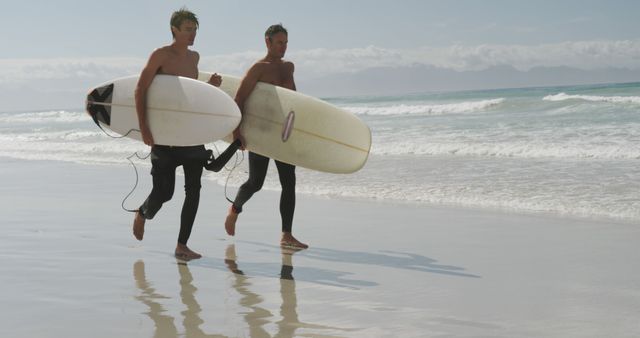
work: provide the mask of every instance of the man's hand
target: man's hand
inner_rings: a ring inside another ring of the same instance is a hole
[[[214,86],[218,87],[221,85],[222,81],[222,77],[216,73],[214,73],[210,78],[208,82],[210,84]]]
[[[150,146],[154,146],[154,140],[151,132],[149,128],[145,125],[145,126],[141,128],[140,132],[141,132],[143,142],[147,145]]]
[[[240,128],[236,128],[233,132],[233,139],[236,140],[240,140],[241,144],[239,148],[241,150],[245,150],[246,148],[246,141],[243,136],[240,132]]]

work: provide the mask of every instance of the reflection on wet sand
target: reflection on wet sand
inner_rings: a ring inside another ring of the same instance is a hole
[[[180,282],[181,290],[180,294],[182,302],[186,307],[186,310],[182,312],[184,317],[183,322],[186,337],[224,337],[220,335],[207,335],[199,328],[204,322],[200,316],[202,310],[195,297],[195,293],[197,289],[193,284],[193,278],[188,266],[187,263],[182,262],[178,262],[177,266],[180,274]]]
[[[137,287],[141,290],[141,295],[134,297],[149,307],[149,311],[146,313],[154,323],[156,328],[154,337],[177,337],[177,329],[174,323],[174,318],[164,314],[166,311],[162,305],[155,300],[169,298],[156,293],[155,290],[146,279],[144,263],[141,259],[133,264],[133,272]]]
[[[296,332],[299,328],[318,330],[347,331],[352,330],[301,322],[298,317],[297,308],[297,301],[295,280],[293,276],[293,255],[300,250],[282,248],[282,261],[280,275],[280,293],[282,302],[280,308],[280,313],[281,319],[276,322],[279,331],[272,337],[295,337]],[[252,311],[245,314],[245,319],[249,325],[250,329],[251,337],[271,337],[264,329],[264,325],[269,323],[268,317],[274,317],[269,311],[259,306],[263,298],[249,290],[250,280],[239,267],[234,243],[230,245],[226,248],[225,259],[225,263],[230,271],[234,273],[235,279],[233,286],[242,297],[239,302],[240,305]]]
[[[264,329],[264,325],[269,323],[268,318],[273,316],[271,312],[259,306],[263,300],[260,296],[249,289],[250,284],[250,279],[245,275],[243,271],[238,268],[234,245],[227,246],[225,257],[225,263],[229,270],[233,272],[235,277],[233,281],[232,286],[238,293],[241,297],[239,301],[240,306],[251,311],[244,312],[244,318],[249,326],[250,333],[250,337],[270,337],[269,333]]]
[[[298,329],[316,330],[315,334],[320,335],[319,331],[332,332],[332,334],[321,334],[326,337],[335,337],[335,332],[348,332],[353,330],[301,322],[297,312],[297,305],[296,284],[293,273],[293,256],[297,251],[293,249],[282,249],[279,280],[281,301],[279,312],[280,319],[275,322],[275,315],[262,305],[263,297],[251,290],[252,280],[239,267],[235,248],[233,244],[226,247],[224,263],[227,269],[232,272],[233,279],[231,287],[241,296],[238,303],[243,310],[237,311],[248,325],[250,337],[295,337]],[[146,277],[144,261],[140,260],[133,264],[133,273],[136,284],[141,293],[135,298],[147,306],[150,310],[145,313],[153,322],[155,326],[154,337],[227,337],[222,335],[207,334],[200,328],[205,322],[201,317],[202,309],[195,296],[198,289],[193,285],[193,277],[186,262],[176,261],[180,278],[180,299],[187,309],[181,312],[183,316],[182,324],[184,328],[184,334],[179,333],[175,323],[175,318],[167,314],[167,310],[162,305],[162,300],[171,298],[158,293]],[[272,335],[267,330],[267,324],[276,324],[277,332]],[[206,295],[211,298],[216,295]],[[233,328],[237,333],[239,328]],[[278,265],[270,265],[274,268]]]
[[[155,327],[154,337],[178,337],[178,331],[174,323],[174,318],[165,314],[167,312],[162,305],[155,300],[170,298],[165,296],[158,294],[146,278],[144,261],[140,260],[134,263],[133,270],[137,287],[141,290],[141,295],[134,297],[149,307],[149,311],[145,312],[154,323]],[[207,335],[199,328],[204,322],[200,317],[201,308],[195,297],[196,287],[192,284],[193,278],[186,263],[178,261],[178,270],[180,274],[181,297],[182,303],[186,306],[186,310],[182,312],[183,318],[183,324],[185,331],[184,336],[189,337],[227,337],[222,335]]]
[[[280,291],[282,302],[280,310],[281,320],[277,322],[279,330],[278,334],[274,337],[294,337],[296,329],[298,328],[297,324],[300,323],[297,312],[297,297],[295,287],[295,283],[293,275],[293,264],[292,260],[293,254],[300,250],[292,249],[286,249],[282,248],[282,263],[280,275]],[[324,328],[315,326],[314,328]]]

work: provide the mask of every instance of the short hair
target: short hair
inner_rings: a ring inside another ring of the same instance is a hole
[[[272,38],[272,37],[277,34],[279,33],[283,33],[288,36],[288,34],[287,29],[283,27],[281,23],[280,24],[276,24],[272,25],[266,30],[265,34],[265,38],[269,38],[270,42]]]
[[[181,24],[185,21],[191,21],[195,23],[197,28],[199,27],[199,23],[196,15],[185,7],[182,7],[181,9],[174,12],[171,17],[170,24],[173,27],[180,29]],[[175,36],[172,30],[172,36],[176,37]]]

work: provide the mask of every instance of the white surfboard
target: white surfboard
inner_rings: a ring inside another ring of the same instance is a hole
[[[231,97],[217,87],[189,78],[167,75],[156,75],[147,93],[147,109],[148,123],[156,145],[187,146],[205,144],[221,139],[233,131],[239,124],[241,117],[240,111]],[[134,95],[139,76],[131,76],[113,80],[91,89],[86,99],[86,110],[96,123],[117,133],[141,141]]]
[[[352,173],[363,167],[368,157],[371,145],[371,132],[367,125],[356,116],[326,102],[291,90],[265,83],[258,83],[246,102],[241,125],[241,131],[246,140],[247,149],[251,151],[280,161],[315,170],[333,173]],[[239,78],[223,74],[220,88],[234,98],[240,83]],[[207,82],[212,73],[200,72],[198,80]],[[227,136],[226,141],[230,142],[231,138]]]

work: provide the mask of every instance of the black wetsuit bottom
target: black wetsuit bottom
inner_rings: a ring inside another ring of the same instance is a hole
[[[282,189],[280,200],[280,211],[282,222],[282,232],[291,232],[295,206],[295,187],[296,181],[295,170],[295,166],[275,160]],[[262,188],[267,172],[269,162],[270,158],[249,152],[249,178],[240,188],[233,204],[233,206],[236,212],[241,212],[243,206],[254,194]]]
[[[151,154],[153,185],[152,191],[139,210],[140,214],[146,219],[152,219],[164,203],[170,200],[173,196],[175,184],[175,171],[178,166],[183,166],[185,181],[185,198],[181,214],[180,230],[178,240],[182,244],[186,244],[189,239],[199,204],[202,173],[207,154],[204,145],[182,147],[156,145],[152,147]]]
[[[236,140],[216,159],[210,151],[205,150],[204,145],[190,146],[168,146],[156,145],[152,147],[151,154],[153,185],[151,193],[139,209],[140,214],[146,219],[152,219],[164,203],[172,198],[175,186],[175,171],[178,166],[183,166],[185,181],[185,198],[182,209],[178,242],[186,245],[192,230],[199,204],[201,184],[201,178],[203,171],[203,167],[209,170],[218,172],[228,162],[240,145],[240,141]]]

